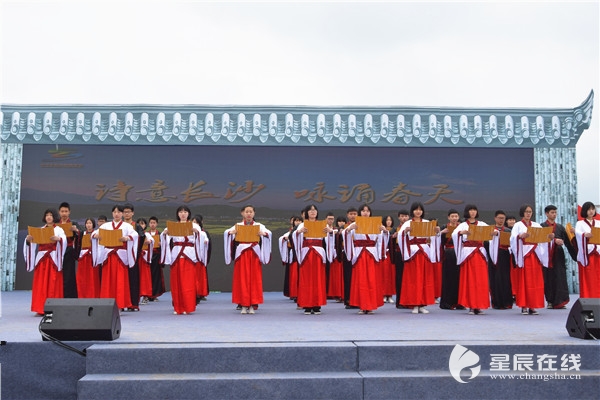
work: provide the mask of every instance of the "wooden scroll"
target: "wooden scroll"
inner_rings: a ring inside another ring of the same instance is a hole
[[[153,249],[156,249],[160,247],[160,235],[151,235],[154,241],[153,244]],[[147,243],[145,242],[146,238],[145,234],[143,237],[144,243],[142,247],[142,250],[149,250],[149,243]],[[142,240],[142,237],[139,239]]]
[[[453,231],[455,230],[457,226],[446,226],[446,229],[448,229],[448,231],[445,235],[447,239],[450,239],[452,236]]]
[[[507,232],[501,231],[499,233],[499,237],[500,243],[499,243],[501,246],[510,247],[510,244],[511,232]]]
[[[175,237],[184,237],[189,236],[193,234],[192,221],[183,222],[171,221],[167,221],[167,225],[168,235]]]
[[[242,243],[253,243],[258,242],[260,238],[259,234],[260,230],[260,225],[241,225],[239,224],[235,226],[237,232],[236,234],[235,241]]]
[[[494,226],[473,225],[469,224],[469,234],[467,237],[469,241],[477,241],[481,242],[484,241],[488,241],[492,239],[492,235],[494,231]]]
[[[548,236],[553,233],[553,227],[528,227],[527,232],[530,236],[524,240],[527,243],[547,243],[551,241],[551,240]]]
[[[91,235],[89,234],[85,234],[83,235],[82,236],[81,247],[84,248],[91,248]]]
[[[61,223],[56,225],[60,227],[61,227],[65,233],[66,237],[69,238],[73,236],[73,231],[71,230],[72,226],[72,223],[68,222],[70,223]]]
[[[119,241],[123,237],[123,233],[121,229],[111,230],[99,229],[99,244],[106,247],[119,247],[123,245],[123,242]]]
[[[312,221],[306,220],[304,222],[304,227],[307,228],[307,232],[304,235],[304,237],[309,238],[323,238],[326,236],[325,229],[327,225],[327,220],[316,221]]]
[[[430,237],[436,235],[436,231],[437,221],[433,220],[428,222],[416,221],[411,221],[410,225],[411,229],[410,232],[410,236],[417,237]]]
[[[382,224],[382,217],[378,216],[368,217],[357,216],[355,220],[357,227],[354,233],[361,234],[377,234],[381,233],[380,228]]]
[[[154,240],[154,243],[153,248],[155,249],[160,248],[160,234],[154,234],[156,235],[151,235]]]
[[[41,228],[28,226],[28,234],[33,237],[33,243],[40,244],[48,244],[55,243],[51,239],[52,236],[54,236],[54,227],[45,227]]]
[[[591,244],[600,245],[600,228],[598,227],[593,227],[591,228],[592,238],[591,236],[588,240],[588,244]]]
[[[571,223],[569,222],[568,222],[565,227],[566,233],[569,241],[573,241],[573,240],[575,237],[574,229]]]

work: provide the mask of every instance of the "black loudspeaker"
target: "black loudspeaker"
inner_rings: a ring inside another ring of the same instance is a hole
[[[566,324],[566,328],[570,336],[582,339],[600,339],[600,298],[579,298],[573,305],[570,311]]]
[[[64,341],[114,340],[119,338],[121,330],[120,314],[114,298],[92,298],[78,299],[48,298],[44,307],[44,315],[40,324],[40,330],[55,339]],[[43,341],[47,339],[42,335]]]

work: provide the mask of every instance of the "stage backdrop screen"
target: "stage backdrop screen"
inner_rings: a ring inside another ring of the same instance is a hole
[[[273,246],[271,263],[263,267],[265,291],[282,291],[284,272],[276,241],[289,228],[289,218],[310,203],[317,205],[321,219],[331,210],[337,216],[344,215],[347,208],[369,203],[375,216],[393,215],[417,201],[424,203],[427,218],[437,218],[440,223],[445,223],[448,209],[455,208],[462,214],[465,203],[474,203],[479,207],[481,220],[492,223],[494,210],[501,209],[514,216],[522,203],[534,203],[533,149],[323,147],[233,146],[73,146],[25,145],[23,149],[22,183],[19,225],[19,256],[16,289],[30,289],[32,277],[25,269],[21,248],[28,225],[40,226],[45,208],[57,208],[62,201],[70,202],[72,219],[83,226],[85,218],[104,214],[110,218],[113,204],[129,202],[135,206],[135,218],[157,216],[162,230],[168,220],[176,220],[175,210],[180,205],[188,205],[194,214],[201,214],[212,242],[212,256],[208,268],[210,291],[231,291],[232,265],[225,266],[223,252],[223,231],[241,219],[240,208],[248,203],[255,206],[257,220],[273,232]],[[164,267],[168,283],[168,267]]]

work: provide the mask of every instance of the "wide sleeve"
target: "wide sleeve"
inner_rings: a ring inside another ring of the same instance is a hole
[[[260,259],[261,263],[265,264],[269,263],[271,259],[272,243],[272,235],[271,231],[267,229],[264,225],[260,224],[260,228],[261,232],[265,232],[267,234],[264,236],[262,236],[260,247]]]

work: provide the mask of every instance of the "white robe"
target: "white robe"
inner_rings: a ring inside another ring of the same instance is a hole
[[[441,237],[439,234],[429,237],[431,243],[427,244],[409,244],[409,240],[416,238],[405,232],[406,228],[410,227],[412,220],[407,220],[401,227],[398,233],[399,246],[405,262],[409,260],[419,251],[419,245],[432,263],[439,262],[441,258],[440,250],[441,246]],[[423,222],[429,222],[428,220],[422,219]]]
[[[464,231],[468,231],[470,225],[468,221],[466,221],[459,224],[453,232],[452,237],[457,260],[457,265],[461,264],[476,250],[480,251],[487,261],[487,252],[483,246],[479,248],[473,247],[464,247],[464,242],[469,240],[469,236],[465,234],[459,236],[459,232]],[[478,220],[476,225],[481,226],[489,226],[484,222]]]
[[[540,261],[544,267],[548,267],[549,243],[540,243],[536,246],[532,244],[525,244],[523,240],[519,238],[519,234],[527,232],[527,227],[521,220],[513,226],[511,233],[510,244],[511,251],[515,256],[515,261],[518,267],[522,268],[524,265],[524,257],[534,250]],[[531,227],[542,227],[539,223],[531,221]]]
[[[206,233],[202,231],[199,225],[193,222],[192,227],[193,229],[197,229],[200,233],[195,232],[187,237],[188,242],[193,244],[193,246],[184,246],[183,251],[178,243],[185,242],[185,237],[179,236],[169,236],[166,228],[161,234],[161,264],[169,265],[173,264],[180,253],[181,252],[193,262],[195,263],[199,261],[206,265],[208,256],[208,237]],[[173,244],[173,249],[170,248],[169,243],[172,238]]]
[[[65,233],[61,227],[55,226],[54,229],[54,236],[58,236],[60,240],[56,242],[56,249],[50,252],[50,256],[58,271],[62,271],[62,265],[67,245],[67,241]],[[28,243],[25,240],[23,249],[26,266],[29,272],[33,271],[38,263],[47,252],[48,251],[38,251],[38,244],[34,243]]]
[[[267,234],[266,236],[261,236],[260,246],[254,246],[253,249],[259,258],[261,264],[269,264],[271,257],[271,250],[272,246],[271,242],[272,234],[265,226],[259,223],[253,221],[253,225],[259,225],[259,229],[261,233],[263,232]],[[231,255],[232,246],[235,239],[235,235],[230,233],[236,228],[234,226],[224,232],[224,249],[225,263],[230,264],[232,260]],[[235,260],[239,257],[244,250],[252,246],[252,243],[239,243],[236,249]],[[241,222],[235,225],[245,225]]]
[[[113,222],[109,222],[105,223],[92,233],[92,249],[93,265],[95,266],[103,264],[106,260],[111,252],[115,252],[122,262],[130,268],[134,266],[136,261],[139,235],[138,234],[131,224],[121,221],[120,225],[113,227]],[[120,248],[119,249],[107,248],[99,244],[98,234],[100,229],[113,230],[118,229],[122,230],[123,237],[127,236],[130,240],[126,242],[126,249]]]
[[[589,239],[584,237],[584,234],[591,232],[591,227],[583,220],[581,220],[576,223],[575,229],[575,233],[578,247],[578,251],[577,260],[581,265],[585,267],[589,264],[589,260],[588,255],[595,250],[600,254],[600,245],[589,244]],[[600,221],[594,219],[592,223],[592,227],[600,227]]]

